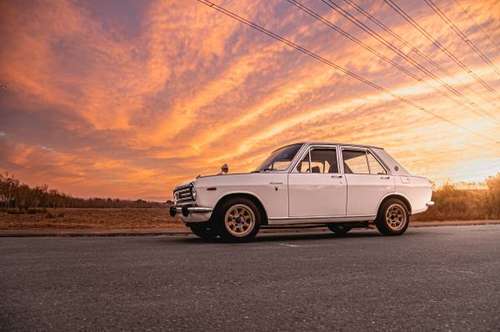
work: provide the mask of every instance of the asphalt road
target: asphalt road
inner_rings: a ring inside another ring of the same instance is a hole
[[[366,330],[500,330],[500,225],[480,226],[412,228],[402,237],[383,237],[373,230],[357,231],[343,238],[328,234],[262,235],[255,242],[244,244],[205,243],[191,236],[0,238],[0,330],[174,330],[259,331]]]

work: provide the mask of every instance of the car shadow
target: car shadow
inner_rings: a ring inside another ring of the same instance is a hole
[[[253,242],[265,242],[299,240],[318,240],[345,239],[354,238],[377,237],[381,236],[376,231],[370,230],[364,230],[362,231],[356,231],[342,235],[338,235],[328,231],[322,232],[312,232],[308,233],[296,232],[292,232],[266,233],[258,235]]]

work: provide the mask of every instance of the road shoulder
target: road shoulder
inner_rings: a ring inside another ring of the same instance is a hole
[[[125,228],[117,229],[27,229],[17,230],[13,229],[5,230],[0,230],[0,237],[25,237],[50,236],[130,236],[181,235],[186,235],[190,234],[190,230],[181,224],[163,228],[137,228],[129,229]],[[429,227],[452,226],[461,226],[484,225],[500,224],[500,220],[467,220],[465,221],[458,220],[454,221],[418,221],[410,224],[411,227]],[[296,232],[297,228],[290,230],[279,230],[279,232]],[[268,230],[265,232],[275,232],[278,230]]]

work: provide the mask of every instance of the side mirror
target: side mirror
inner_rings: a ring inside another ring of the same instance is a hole
[[[229,170],[228,166],[227,164],[223,164],[221,167],[221,174],[227,174]]]

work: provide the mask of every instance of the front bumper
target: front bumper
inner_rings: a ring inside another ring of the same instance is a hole
[[[170,216],[174,217],[178,215],[184,223],[188,223],[205,222],[209,221],[213,211],[213,208],[206,207],[192,206],[171,206],[169,210]]]

